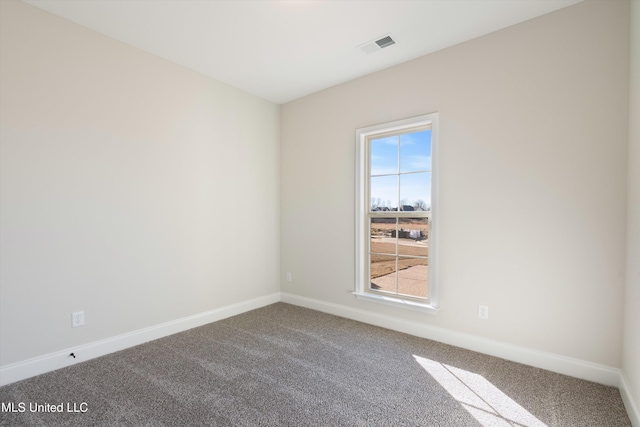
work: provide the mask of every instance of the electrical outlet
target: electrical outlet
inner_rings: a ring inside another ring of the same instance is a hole
[[[78,312],[73,312],[72,315],[72,327],[77,327],[84,326],[85,321],[84,320],[84,314],[83,310]]]
[[[478,317],[481,319],[488,319],[489,311],[489,307],[484,305],[479,305],[478,312]]]
[[[291,272],[287,272],[286,275],[286,281],[288,282],[292,282],[292,276]]]

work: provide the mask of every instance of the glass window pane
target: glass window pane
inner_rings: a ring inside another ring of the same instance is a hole
[[[398,260],[398,269],[397,273],[398,283],[398,293],[401,294],[416,297],[426,298],[428,294],[428,259],[410,258],[404,258],[400,257]]]
[[[398,254],[402,255],[417,256],[428,256],[428,218],[400,218],[398,228]]]
[[[397,292],[396,283],[396,256],[390,256],[371,254],[370,257],[370,289],[373,290],[383,291],[395,293]]]
[[[396,218],[371,218],[371,227],[370,231],[371,243],[370,252],[377,253],[396,254]]]
[[[431,171],[431,129],[428,130],[406,134],[400,136],[400,172]]]
[[[431,209],[431,175],[430,171],[425,173],[419,173],[400,175],[400,190],[401,210],[406,211],[426,211]]]
[[[398,211],[398,176],[382,176],[380,177],[372,177],[370,181],[370,207],[371,211]]]
[[[396,174],[398,173],[398,137],[396,136],[389,137],[371,140],[370,145],[370,171],[371,175]]]

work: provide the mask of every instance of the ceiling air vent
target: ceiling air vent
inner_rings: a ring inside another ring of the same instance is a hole
[[[364,53],[369,54],[375,52],[392,45],[396,43],[395,42],[390,35],[386,35],[376,40],[368,42],[362,45],[358,46]]]
[[[389,46],[395,44],[395,41],[389,36],[387,36],[380,39],[375,41],[375,42],[380,48],[384,48]]]

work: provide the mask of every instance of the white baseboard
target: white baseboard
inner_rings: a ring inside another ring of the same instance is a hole
[[[479,352],[485,354],[571,376],[611,386],[619,387],[621,374],[619,369],[611,367],[564,356],[523,347],[438,327],[341,305],[326,302],[281,292],[281,301],[287,303],[300,306],[389,329]]]
[[[635,399],[634,400],[634,395],[628,382],[625,377],[624,372],[620,375],[620,381],[619,388],[621,396],[630,419],[633,427],[640,427],[640,409]]]
[[[281,301],[279,292],[234,304],[153,326],[94,342],[63,350],[0,367],[0,386],[8,384],[74,364],[128,348],[150,341],[233,316],[268,305]],[[69,353],[74,353],[76,358],[71,357]]]

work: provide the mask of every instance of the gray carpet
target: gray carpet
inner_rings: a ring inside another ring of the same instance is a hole
[[[5,426],[510,426],[544,427],[561,426],[631,426],[618,390],[439,343],[282,303],[270,306],[0,388],[1,403],[25,404],[25,412],[0,412],[0,425]],[[31,412],[30,405],[64,403],[65,412]],[[87,412],[66,412],[67,403],[79,410]]]

